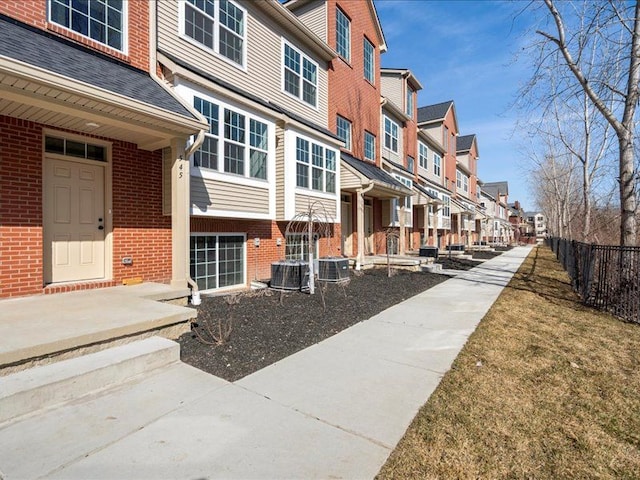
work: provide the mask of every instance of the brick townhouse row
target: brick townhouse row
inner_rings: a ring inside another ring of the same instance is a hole
[[[359,264],[367,254],[404,253],[425,244],[470,243],[484,238],[477,173],[478,146],[476,136],[459,136],[454,104],[450,102],[418,108],[417,96],[423,85],[408,69],[381,69],[380,56],[387,48],[373,1],[263,0],[149,0],[19,0],[0,3],[0,297],[57,292],[114,285],[139,279],[208,291],[236,288],[269,278],[274,260],[303,258],[308,249],[322,256],[350,256]]]

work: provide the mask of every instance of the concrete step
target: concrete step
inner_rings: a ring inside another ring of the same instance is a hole
[[[442,271],[442,264],[436,263],[431,263],[433,264],[429,264],[422,266],[422,270],[423,272],[436,273],[441,273]]]
[[[137,376],[179,361],[180,355],[179,345],[175,342],[161,337],[151,337],[145,339],[94,353],[38,367],[29,368],[0,378],[0,423],[31,413],[76,399],[90,393],[105,389],[127,381]]]

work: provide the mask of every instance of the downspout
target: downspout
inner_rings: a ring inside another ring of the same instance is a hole
[[[196,118],[204,122],[208,122],[200,113],[173,91],[157,73],[158,66],[157,57],[157,33],[158,29],[157,10],[157,4],[156,0],[149,0],[149,21],[150,25],[149,34],[149,44],[150,48],[149,55],[149,71],[150,77],[175,98]],[[188,284],[191,288],[191,303],[195,306],[202,304],[198,286],[191,276],[189,268],[187,268],[185,274],[186,279]],[[201,147],[204,141],[206,130],[200,129],[194,141],[185,151],[185,161],[190,162],[189,158],[195,151]],[[190,173],[188,168],[187,182],[190,181]],[[189,264],[189,260],[187,260],[187,265]]]
[[[364,259],[364,215],[365,211],[364,204],[364,194],[368,192],[374,188],[374,183],[370,182],[367,187],[361,188],[357,190],[357,219],[358,247],[358,251],[355,268],[357,271],[361,270]]]

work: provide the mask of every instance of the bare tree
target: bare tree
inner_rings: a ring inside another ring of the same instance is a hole
[[[620,209],[621,213],[620,245],[633,245],[637,244],[636,209],[637,204],[636,189],[637,184],[634,129],[635,125],[635,114],[640,94],[640,0],[631,3],[612,0],[605,2],[583,3],[581,12],[570,2],[563,3],[562,7],[571,8],[580,19],[572,34],[567,27],[564,14],[560,12],[554,0],[543,0],[556,28],[556,33],[552,34],[541,30],[536,31],[559,52],[578,85],[615,132],[618,141],[619,157],[618,161]],[[596,55],[588,55],[595,50]]]

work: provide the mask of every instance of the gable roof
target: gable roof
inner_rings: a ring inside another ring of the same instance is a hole
[[[508,195],[508,181],[501,181],[499,182],[495,182],[485,183],[482,187],[482,191],[486,192],[494,198],[494,199],[499,200],[499,195]]]
[[[372,164],[358,159],[344,152],[341,152],[341,160],[370,180],[378,182],[391,189],[404,193],[408,191],[407,187],[402,183],[395,179],[392,175]]]
[[[456,142],[457,148],[457,152],[467,152],[471,150],[473,143],[476,139],[476,135],[474,133],[469,135],[459,136]],[[476,144],[476,152],[478,152],[477,143]]]
[[[423,89],[423,86],[416,76],[409,69],[401,68],[380,68],[380,72],[382,76],[392,76],[392,75],[401,77],[407,79],[408,82],[416,92]]]
[[[151,77],[148,72],[142,71],[108,56],[92,50],[61,37],[36,28],[0,14],[0,57],[6,57],[110,92],[134,99],[160,109],[192,119],[197,118],[175,97]]]
[[[369,9],[371,16],[374,21],[374,25],[379,38],[379,46],[381,53],[387,52],[387,47],[386,40],[384,34],[376,8],[373,0],[365,0]],[[282,4],[283,6],[292,11],[294,11],[299,8],[309,3],[314,0],[285,0]]]
[[[418,108],[418,124],[444,120],[447,113],[454,103],[452,99],[448,101],[432,105],[421,107]]]

